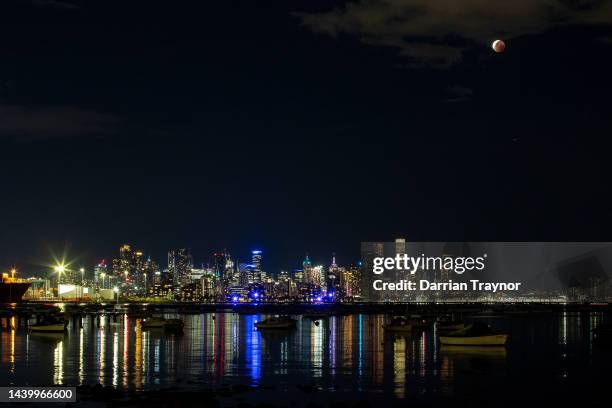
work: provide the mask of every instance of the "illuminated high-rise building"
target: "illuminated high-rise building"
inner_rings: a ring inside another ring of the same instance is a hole
[[[129,284],[134,281],[137,273],[136,258],[135,252],[132,250],[130,245],[125,244],[120,247],[119,254],[119,258],[113,259],[112,264],[112,273],[117,282],[122,282],[125,284]]]
[[[94,268],[94,283],[95,281],[98,286],[101,282],[102,276],[106,276],[108,273],[108,268],[106,263],[104,259],[101,259],[98,263]]]
[[[336,262],[336,257],[334,252],[332,255],[332,261],[328,271],[327,280],[327,291],[338,296],[342,293],[341,289],[341,285],[343,276],[344,269],[339,267]]]
[[[261,250],[253,250],[252,253],[252,264],[254,268],[260,271],[262,270],[262,254],[263,254]]]
[[[181,249],[176,249],[168,251],[168,275],[173,285],[175,290],[179,290],[180,286],[190,284],[190,276],[193,265],[192,258],[189,249],[183,248]]]
[[[313,274],[313,270],[312,263],[309,257],[308,253],[307,253],[304,260],[302,264],[303,268],[302,273],[302,278],[304,283],[307,284],[312,284],[314,279]]]

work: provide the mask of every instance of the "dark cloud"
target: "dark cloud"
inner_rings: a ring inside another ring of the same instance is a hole
[[[73,106],[49,106],[29,107],[11,104],[0,104],[0,138],[5,137],[20,139],[30,139],[71,137],[114,132],[119,121],[115,115],[88,110]]]
[[[511,39],[522,35],[539,33],[561,24],[612,24],[612,2],[599,0],[519,0],[500,2],[483,0],[362,0],[325,12],[299,14],[304,25],[313,31],[336,37],[342,34],[357,36],[364,44],[397,48],[401,55],[418,63],[444,66],[456,61],[469,44],[477,43],[487,46],[495,38]]]

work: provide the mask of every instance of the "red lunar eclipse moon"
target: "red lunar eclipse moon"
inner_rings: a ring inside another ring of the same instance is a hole
[[[496,53],[500,53],[504,51],[506,46],[504,41],[500,40],[495,40],[492,44],[492,48]]]

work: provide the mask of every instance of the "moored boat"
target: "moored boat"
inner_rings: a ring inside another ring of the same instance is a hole
[[[439,333],[440,332],[447,333],[460,330],[465,329],[466,325],[466,323],[459,321],[439,321],[436,323],[436,327]]]
[[[440,336],[440,341],[442,345],[469,346],[504,346],[507,342],[508,338],[508,334],[494,334],[492,335],[470,336],[454,336],[448,335],[444,336]]]
[[[273,317],[266,319],[259,322],[255,323],[255,325],[258,330],[265,329],[291,329],[296,327],[297,321],[290,317]]]
[[[162,317],[149,317],[141,321],[141,328],[163,328],[165,323],[166,319]]]
[[[7,273],[2,273],[0,281],[0,303],[14,303],[22,301],[23,296],[31,285],[31,283],[25,280],[17,279],[15,276],[16,271],[14,268],[11,272],[11,276]]]
[[[66,329],[68,322],[55,322],[53,323],[45,323],[37,325],[33,325],[29,327],[30,332],[47,333],[63,333]]]
[[[465,327],[464,329],[448,333],[440,336],[440,343],[443,345],[466,346],[502,346],[506,345],[509,336],[505,333],[495,333],[487,324],[480,322],[475,322]]]
[[[441,345],[440,349],[440,353],[446,356],[461,358],[470,358],[479,357],[489,359],[505,359],[507,356],[507,348],[503,346],[482,346],[474,345],[476,346],[453,345]]]
[[[166,319],[162,317],[150,317],[141,321],[141,328],[145,329],[156,328],[168,330],[182,330],[184,324],[182,320],[178,319]]]

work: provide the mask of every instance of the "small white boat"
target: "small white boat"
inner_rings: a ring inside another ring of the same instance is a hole
[[[263,329],[291,329],[295,327],[297,322],[296,320],[289,317],[273,317],[266,319],[259,322],[255,323],[256,328],[260,330]]]

